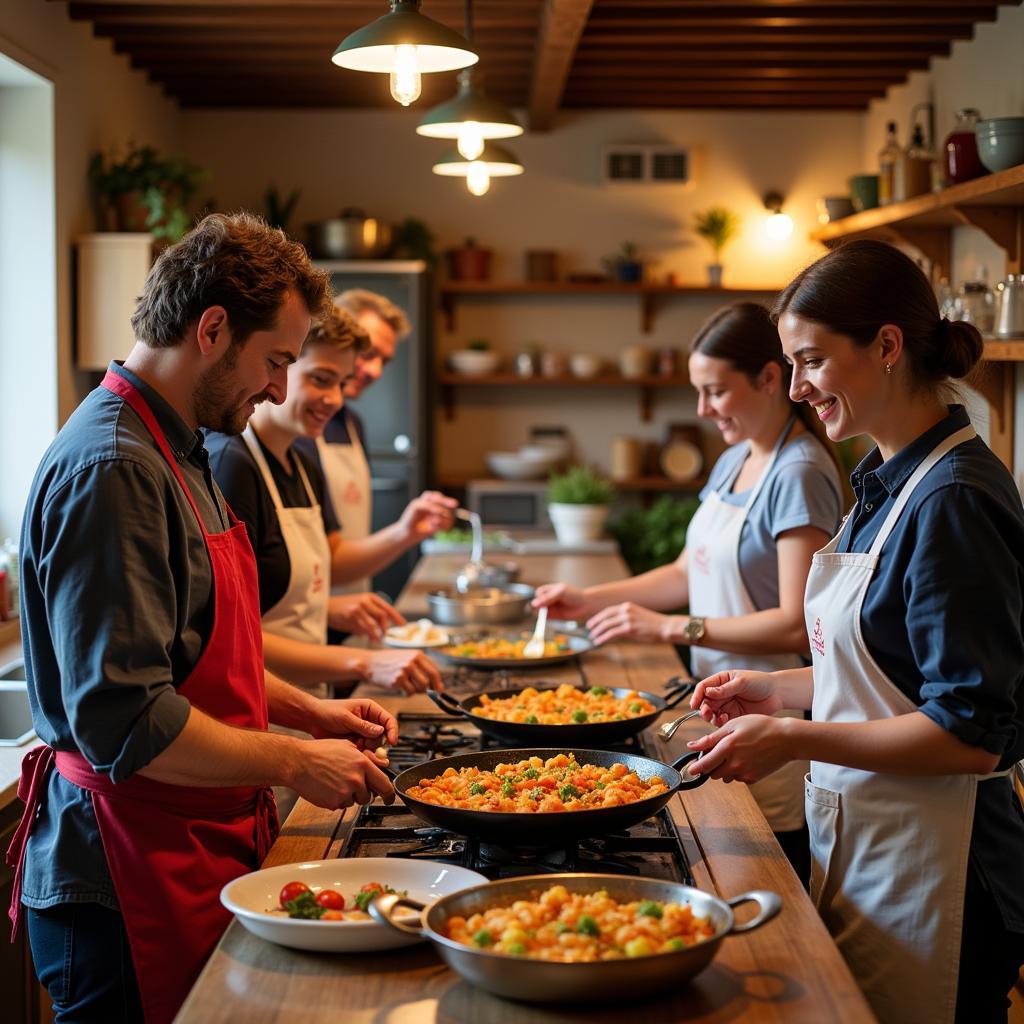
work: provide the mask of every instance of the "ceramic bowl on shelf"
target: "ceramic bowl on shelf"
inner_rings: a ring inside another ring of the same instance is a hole
[[[521,452],[488,452],[485,457],[488,467],[498,478],[509,480],[532,480],[545,478],[554,469],[558,459],[553,453],[533,450],[528,454]]]
[[[855,212],[853,202],[849,196],[825,196],[818,199],[819,223],[830,223],[851,215]]]
[[[665,446],[660,456],[659,463],[666,476],[673,480],[681,482],[687,482],[696,478],[703,467],[703,456],[699,448],[693,443],[683,440],[676,440]]]
[[[447,357],[449,365],[454,372],[466,376],[485,376],[496,371],[500,364],[500,357],[496,352],[468,349],[451,352]]]
[[[575,377],[586,379],[594,377],[601,371],[603,363],[601,359],[594,355],[581,353],[573,355],[570,359],[570,370]]]
[[[976,128],[976,137],[979,157],[983,165],[992,172],[1002,171],[1024,163],[1024,117],[1002,117],[978,121]]]

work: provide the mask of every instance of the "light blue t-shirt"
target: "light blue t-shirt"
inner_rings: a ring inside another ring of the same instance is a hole
[[[816,527],[831,537],[837,530],[843,510],[840,479],[834,463],[822,444],[810,432],[803,432],[783,447],[743,525],[739,547],[739,563],[742,579],[757,610],[779,607],[777,539],[784,532],[806,526]],[[743,442],[728,449],[720,456],[699,496],[702,502],[715,490],[726,504],[744,506],[750,490],[734,493],[730,490],[749,451],[749,443]]]

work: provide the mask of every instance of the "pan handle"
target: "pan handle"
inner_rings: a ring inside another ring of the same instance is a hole
[[[744,893],[725,901],[732,908],[746,902],[757,902],[760,911],[749,921],[743,924],[733,924],[730,934],[739,934],[751,931],[759,927],[778,914],[782,907],[782,901],[780,896],[774,892],[766,890],[758,890]]]
[[[703,774],[693,776],[684,770],[686,765],[697,760],[702,756],[702,752],[696,751],[689,751],[678,758],[672,763],[671,767],[680,773],[683,781],[679,787],[680,791],[695,789],[708,781],[709,775]]]
[[[454,717],[461,717],[466,714],[460,703],[454,696],[444,691],[438,691],[431,689],[426,691],[426,694],[441,710]]]
[[[684,681],[679,676],[671,678],[666,685],[666,709],[672,709],[676,707],[685,699],[691,696],[696,687],[696,683],[691,680]]]
[[[399,920],[393,915],[399,907],[407,907],[422,913],[426,905],[409,897],[396,894],[388,894],[375,897],[369,904],[367,908],[370,915],[378,922],[408,935],[420,936],[424,934],[422,920],[417,924],[413,924]]]

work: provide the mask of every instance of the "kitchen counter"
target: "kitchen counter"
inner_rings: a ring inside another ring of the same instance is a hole
[[[260,940],[232,921],[178,1016],[178,1024],[205,1024],[243,1020],[248,1024],[289,1021],[307,1024],[343,1019],[350,1024],[486,1024],[626,1021],[641,1013],[652,1024],[682,1021],[721,1022],[868,1022],[874,1019],[840,956],[745,786],[712,780],[698,789],[673,798],[669,806],[679,827],[697,886],[726,898],[751,889],[770,889],[782,895],[783,909],[777,918],[751,934],[725,938],[712,965],[673,995],[639,1003],[640,994],[618,1005],[584,1009],[537,1007],[504,1001],[474,988],[448,969],[428,945],[363,955],[314,954],[286,949]],[[617,643],[588,655],[580,664],[544,673],[544,679],[586,680],[591,685],[628,685],[658,693],[681,666],[671,646]],[[326,812],[300,800],[267,858],[265,866],[332,857],[354,812]],[[518,557],[526,583],[562,579],[584,586],[625,575],[619,556],[537,556]],[[464,556],[432,556],[421,560],[398,605],[410,619],[425,614],[425,591],[449,582],[464,560]],[[668,762],[684,751],[685,740],[707,726],[688,722],[660,752]],[[379,697],[392,709],[434,709],[427,698]],[[737,913],[742,921],[750,915],[745,907]]]
[[[21,763],[25,753],[40,742],[33,736],[28,742],[16,747],[0,746],[0,813],[16,799],[17,788],[20,777]],[[2,624],[0,632],[0,668],[22,657],[22,648],[17,619]]]

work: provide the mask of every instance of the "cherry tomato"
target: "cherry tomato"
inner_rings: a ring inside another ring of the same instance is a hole
[[[281,890],[279,899],[282,908],[285,908],[286,903],[297,898],[303,894],[311,891],[308,885],[303,882],[288,882]]]
[[[317,904],[326,910],[335,911],[343,911],[345,906],[345,898],[341,893],[333,889],[324,889],[316,895],[315,899]]]
[[[372,892],[376,893],[378,892],[383,893],[384,889],[380,883],[376,882],[365,883],[361,888],[359,892]]]

